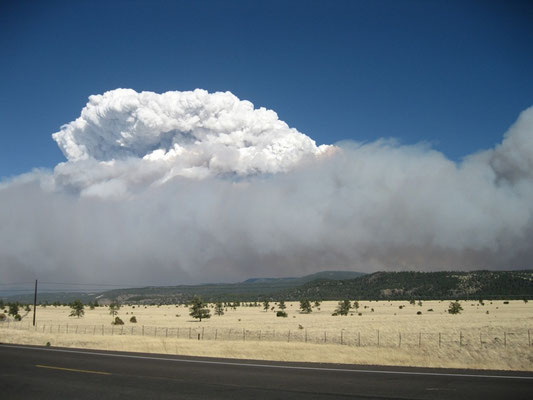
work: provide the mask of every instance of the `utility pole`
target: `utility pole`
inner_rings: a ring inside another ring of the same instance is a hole
[[[33,313],[33,326],[35,326],[36,320],[36,315],[37,297],[37,290],[38,282],[39,281],[35,280],[35,289],[34,296]]]

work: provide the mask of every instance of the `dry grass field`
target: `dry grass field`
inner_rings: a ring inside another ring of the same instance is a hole
[[[499,300],[481,304],[477,301],[461,302],[464,311],[456,316],[447,313],[449,301],[424,301],[422,305],[412,305],[405,301],[361,301],[359,309],[346,316],[331,316],[337,302],[324,302],[310,314],[300,314],[298,302],[287,302],[287,318],[276,317],[274,310],[264,311],[261,307],[240,306],[235,310],[227,307],[223,316],[215,316],[199,322],[190,317],[188,306],[122,306],[118,315],[126,323],[122,326],[111,326],[112,318],[107,307],[98,307],[91,311],[87,306],[83,318],[69,317],[70,309],[66,307],[37,307],[37,327],[31,327],[31,313],[27,314],[20,323],[12,321],[0,323],[0,341],[6,343],[36,344],[58,346],[174,354],[274,360],[465,368],[520,370],[533,370],[533,302],[511,301],[507,304]],[[138,323],[128,322],[133,315]]]

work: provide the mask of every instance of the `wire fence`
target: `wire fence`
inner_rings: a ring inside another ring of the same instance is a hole
[[[243,328],[187,327],[168,327],[141,325],[107,325],[103,324],[93,325],[43,323],[35,326],[25,322],[4,321],[0,323],[0,329],[27,331],[48,334],[64,334],[106,336],[139,336],[214,341],[240,341],[330,344],[344,345],[358,347],[460,347],[477,348],[498,347],[511,348],[516,347],[533,346],[532,339],[533,329],[524,329],[512,331],[500,330],[480,330],[473,329],[442,332],[416,331],[368,330],[322,330],[314,329],[278,330],[274,329],[254,330]]]

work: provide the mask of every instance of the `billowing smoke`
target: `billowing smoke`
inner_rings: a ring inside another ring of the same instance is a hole
[[[142,284],[171,284],[214,281],[233,281],[255,276],[294,276],[326,269],[347,269],[369,272],[377,270],[413,269],[418,270],[500,268],[533,268],[533,108],[526,109],[495,148],[471,155],[458,164],[425,145],[403,146],[388,139],[365,144],[350,142],[318,147],[313,140],[279,120],[275,113],[240,100],[230,93],[208,93],[204,91],[155,93],[120,89],[91,97],[77,120],[65,125],[53,136],[68,160],[51,171],[36,170],[0,184],[0,272],[4,280],[43,278],[77,281],[107,281]]]

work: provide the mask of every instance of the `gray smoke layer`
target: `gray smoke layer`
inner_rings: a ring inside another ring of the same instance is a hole
[[[526,109],[495,148],[478,152],[457,164],[426,145],[403,146],[386,139],[367,144],[348,142],[330,146],[316,146],[313,140],[278,120],[276,114],[241,101],[229,93],[208,94],[204,91],[157,94],[120,90],[92,97],[78,120],[66,125],[54,137],[69,160],[50,171],[37,170],[0,184],[0,272],[3,281],[39,279],[91,282],[100,281],[145,284],[169,284],[240,280],[253,276],[295,276],[327,269],[347,269],[369,272],[378,270],[499,269],[533,268],[533,108]]]

